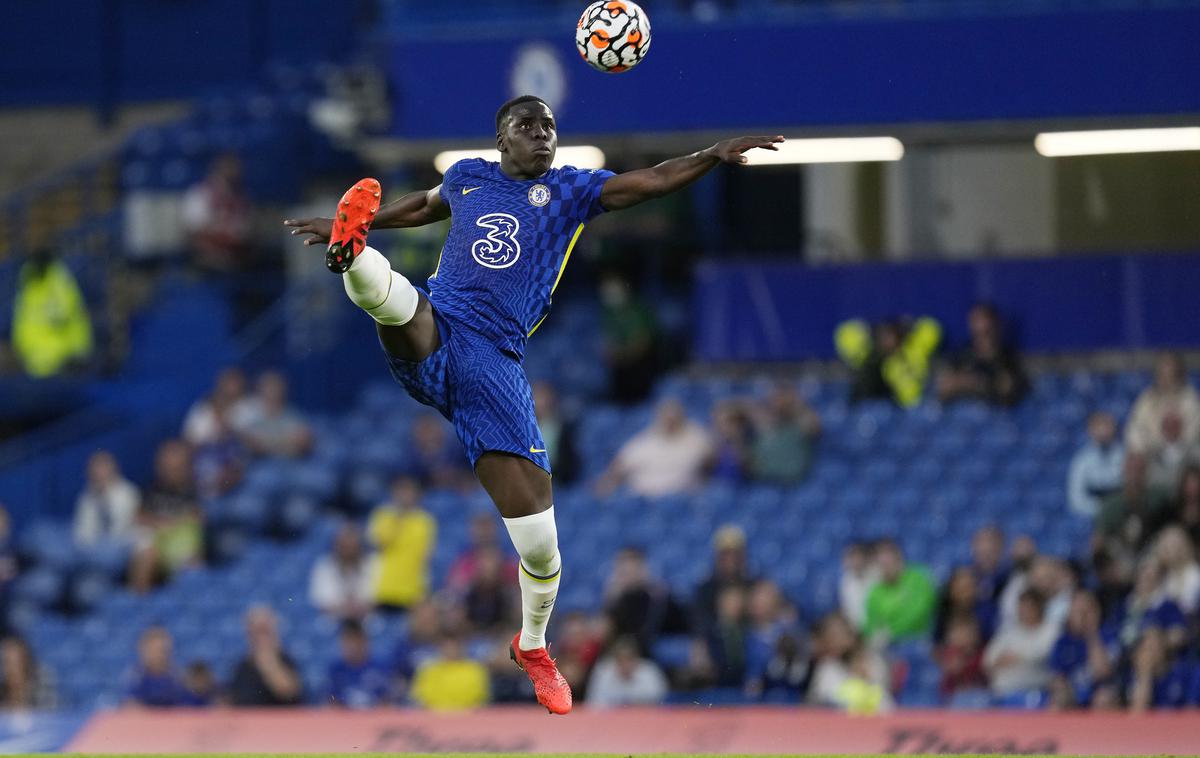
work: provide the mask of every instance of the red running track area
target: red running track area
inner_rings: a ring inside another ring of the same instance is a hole
[[[565,717],[553,717],[538,708],[511,707],[456,714],[438,714],[409,710],[342,711],[332,710],[226,710],[158,712],[128,710],[96,715],[67,748],[70,752],[93,753],[254,752],[295,753],[318,752],[531,752],[682,753],[1023,753],[1056,754],[1193,754],[1200,750],[1200,711],[1140,715],[1091,713],[1060,715],[1043,713],[908,711],[880,717],[855,717],[837,713],[778,707],[734,708],[663,708],[602,711],[581,709]]]

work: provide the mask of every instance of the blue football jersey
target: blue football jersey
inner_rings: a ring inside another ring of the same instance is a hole
[[[586,222],[603,212],[600,200],[602,186],[614,173],[602,170],[583,170],[572,167],[554,168],[536,179],[516,180],[504,175],[498,164],[475,158],[457,162],[444,175],[440,193],[452,212],[452,224],[435,271],[427,285],[431,302],[439,313],[478,332],[503,349],[523,357],[526,340],[548,313],[553,293]]]

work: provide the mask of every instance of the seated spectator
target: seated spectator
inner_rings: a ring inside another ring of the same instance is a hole
[[[971,567],[976,579],[980,597],[998,602],[1002,591],[1009,578],[1009,570],[1004,563],[1005,536],[1002,530],[997,525],[987,525],[977,530],[972,537],[971,548]]]
[[[1027,589],[1019,596],[1017,616],[1014,621],[1003,625],[986,648],[983,661],[994,696],[1003,699],[1024,696],[1030,692],[1043,690],[1050,682],[1049,656],[1058,636],[1059,626],[1046,620],[1044,599],[1036,590]]]
[[[1174,438],[1193,443],[1200,438],[1200,394],[1189,384],[1182,358],[1176,354],[1163,354],[1156,363],[1154,383],[1140,394],[1135,402],[1126,427],[1125,446],[1130,456],[1151,457],[1171,444]],[[1178,431],[1168,436],[1170,430]]]
[[[894,700],[885,685],[874,680],[872,676],[876,655],[865,646],[861,645],[852,652],[849,660],[848,675],[839,688],[837,695],[837,704],[851,714],[870,715],[889,712],[895,708]]]
[[[1052,707],[1063,709],[1089,706],[1097,689],[1114,685],[1122,648],[1115,634],[1101,628],[1100,606],[1094,595],[1084,589],[1075,592],[1065,628],[1051,651],[1050,664],[1053,674],[1050,689],[1050,702]]]
[[[285,706],[302,704],[304,695],[304,686],[295,661],[283,649],[279,638],[277,617],[269,607],[255,606],[246,613],[245,624],[249,652],[237,665],[228,689],[231,704],[235,706]]]
[[[20,636],[10,635],[0,641],[0,709],[10,711],[47,710],[57,707],[56,687],[51,671],[38,663],[28,643]]]
[[[138,665],[133,674],[128,696],[131,701],[143,706],[156,707],[171,707],[189,704],[190,698],[181,678],[175,670],[172,660],[173,638],[163,626],[153,626],[143,632],[138,642]]]
[[[864,645],[847,620],[838,613],[826,615],[818,624],[814,642],[814,652],[816,663],[810,683],[807,696],[809,702],[825,706],[844,707],[848,704],[843,686],[850,678],[863,679],[871,684],[886,687],[889,680],[889,672],[885,661],[868,647]]]
[[[1154,627],[1162,631],[1170,648],[1177,649],[1186,642],[1187,622],[1185,614],[1177,603],[1164,592],[1165,572],[1163,566],[1155,557],[1151,556],[1144,560],[1138,567],[1132,589],[1110,624],[1110,632],[1127,649],[1131,649],[1147,628]]]
[[[443,624],[439,607],[435,602],[427,600],[413,606],[408,613],[406,626],[393,651],[391,667],[396,677],[392,689],[401,700],[408,690],[417,670],[426,663],[435,658],[442,635]]]
[[[1164,569],[1163,590],[1165,598],[1174,601],[1186,615],[1195,612],[1200,601],[1200,567],[1197,563],[1194,548],[1186,532],[1180,526],[1172,525],[1161,531],[1154,544],[1153,553]]]
[[[580,475],[580,459],[576,444],[576,422],[562,413],[557,391],[552,383],[538,380],[532,387],[536,417],[556,484],[561,485],[572,484]]]
[[[232,427],[239,432],[244,429],[248,416],[254,412],[254,402],[247,396],[247,381],[244,372],[239,368],[230,366],[224,369],[219,373],[209,394],[192,405],[187,414],[183,425],[182,438],[194,446],[202,445],[217,436],[216,407],[224,407]]]
[[[393,483],[389,500],[376,508],[371,514],[368,525],[368,537],[378,551],[379,568],[375,588],[375,603],[384,610],[404,610],[424,600],[428,592],[429,580],[429,565],[436,539],[436,522],[420,505],[423,492],[418,482],[411,477],[401,476]]]
[[[1189,466],[1182,474],[1174,506],[1175,510],[1174,518],[1182,529],[1186,532],[1193,546],[1200,546],[1200,466]]]
[[[570,685],[576,701],[585,701],[587,697],[587,685],[589,677],[604,645],[603,620],[590,618],[580,611],[572,611],[565,615],[559,628],[554,648],[558,669]]]
[[[1000,406],[1014,406],[1022,399],[1028,389],[1028,383],[1016,351],[1004,341],[998,312],[989,304],[981,303],[972,307],[968,315],[968,325],[970,333],[970,344],[956,356],[938,375],[938,395],[943,402],[951,402],[962,399],[976,399]]]
[[[863,320],[852,320],[839,325],[835,332],[834,339],[839,356],[853,371],[851,401],[873,398],[889,399],[902,407],[912,407],[919,404],[926,384],[931,360],[941,341],[941,325],[933,318],[923,317],[909,323],[898,320],[881,322],[871,327]]]
[[[132,546],[138,534],[137,520],[141,497],[138,489],[123,476],[113,455],[104,449],[92,454],[88,461],[85,487],[76,502],[73,530],[75,545],[86,548],[101,544]]]
[[[6,635],[12,632],[9,609],[9,601],[12,582],[17,578],[19,571],[18,557],[12,544],[11,533],[11,520],[7,508],[0,502],[0,636]]]
[[[821,422],[819,416],[804,400],[792,385],[780,382],[773,390],[761,415],[751,449],[751,470],[754,478],[760,481],[781,485],[796,485],[805,479],[811,466],[815,450],[815,443],[821,432]]]
[[[709,658],[713,663],[717,686],[742,688],[747,681],[749,646],[749,633],[746,616],[747,590],[737,586],[728,586],[721,590],[717,598],[716,618],[707,635]]]
[[[194,447],[193,458],[194,475],[198,494],[203,499],[211,499],[228,493],[241,482],[248,459],[248,451],[232,425],[230,410],[223,400],[214,406],[214,432],[206,441]]]
[[[666,399],[659,404],[654,421],[649,427],[636,434],[621,447],[614,460],[598,483],[600,494],[610,494],[621,486],[626,486],[635,494],[647,497],[660,497],[692,491],[701,485],[705,465],[711,456],[711,441],[702,427],[688,418],[681,403],[675,399]]]
[[[983,665],[984,643],[978,619],[973,613],[959,613],[950,617],[944,624],[944,633],[939,645],[935,650],[935,658],[942,671],[939,691],[943,701],[948,701],[956,695],[986,689],[988,685],[987,677]]]
[[[741,528],[731,524],[725,524],[716,531],[713,538],[714,562],[712,574],[697,588],[693,609],[693,627],[697,634],[704,636],[717,620],[717,598],[724,589],[735,586],[747,592],[757,579],[749,569],[746,552],[746,537]]]
[[[472,516],[470,523],[470,546],[456,558],[448,573],[446,581],[446,589],[456,594],[464,593],[473,580],[478,568],[480,552],[494,548],[503,551],[505,544],[498,538],[495,512],[480,512]],[[505,561],[503,572],[504,577],[511,582],[516,582],[518,575],[517,561],[510,559]]]
[[[310,575],[309,594],[312,604],[326,614],[339,619],[361,619],[372,610],[379,570],[377,556],[366,555],[363,548],[361,532],[357,525],[348,523],[342,526],[335,537],[332,552],[318,559]]]
[[[755,583],[749,591],[746,604],[747,666],[746,682],[752,686],[764,679],[766,667],[778,648],[779,639],[795,632],[798,621],[798,612],[785,599],[778,585],[769,579],[761,579]]]
[[[612,399],[621,405],[639,402],[647,397],[659,372],[659,362],[656,350],[659,337],[659,328],[653,310],[635,296],[627,282],[617,275],[607,273],[601,281],[600,292],[603,308],[601,327],[604,345],[604,355],[609,371],[609,388]]]
[[[876,559],[881,577],[868,594],[866,621],[863,633],[869,638],[882,636],[885,640],[896,640],[926,635],[931,629],[936,602],[936,590],[927,570],[922,566],[906,564],[904,556],[898,544],[891,540],[886,539],[878,542],[876,548]]]
[[[226,153],[215,159],[205,179],[189,188],[184,197],[181,218],[192,252],[192,264],[201,271],[220,273],[232,272],[242,268],[251,244],[252,223],[251,206],[242,185],[242,165],[236,154]]]
[[[761,679],[757,680],[751,679],[748,684],[748,692],[753,695],[761,695],[764,699],[774,702],[798,702],[808,689],[813,669],[813,663],[807,638],[800,629],[794,628],[779,636],[774,649],[762,672]]]
[[[373,707],[387,702],[390,689],[390,672],[371,658],[368,638],[361,624],[354,619],[343,622],[339,637],[340,657],[330,665],[328,673],[328,702],[333,705],[357,709]]]
[[[13,351],[25,371],[30,377],[45,378],[60,375],[83,366],[92,354],[93,339],[91,318],[75,277],[67,266],[58,260],[49,248],[39,245],[19,270],[16,295],[12,307],[11,337]]]
[[[520,600],[518,588],[503,575],[504,557],[498,548],[483,549],[479,554],[477,570],[462,602],[466,620],[473,629],[482,632],[499,632],[514,626],[520,627]]]
[[[1182,659],[1172,659],[1162,631],[1155,627],[1148,627],[1142,634],[1133,652],[1130,670],[1125,690],[1130,710],[1134,712],[1143,712],[1152,708],[1178,708],[1186,705],[1191,677],[1190,667]]]
[[[209,666],[202,661],[193,661],[185,667],[183,675],[183,683],[185,690],[185,698],[183,705],[191,707],[202,707],[214,704],[217,699],[217,685],[216,680]]]
[[[1128,578],[1132,570],[1122,562],[1113,557],[1109,550],[1102,545],[1092,551],[1092,571],[1095,596],[1100,604],[1102,623],[1108,624],[1118,617],[1123,611],[1125,600],[1131,589],[1131,583]]]
[[[753,426],[749,415],[741,403],[733,400],[725,400],[717,403],[712,411],[713,443],[711,452],[712,458],[710,465],[712,476],[715,480],[735,484],[745,481],[750,475],[750,453],[753,440]]]
[[[276,372],[265,372],[258,380],[255,398],[250,410],[246,414],[242,434],[248,447],[257,455],[294,458],[304,456],[311,450],[313,439],[311,430],[301,414],[288,405],[288,386],[282,375]]]
[[[197,499],[190,452],[186,443],[179,440],[168,440],[160,445],[155,459],[155,479],[142,502],[138,517],[139,527],[145,535],[132,557],[129,574],[131,590],[140,593],[148,592],[160,579],[168,578],[181,569],[201,562],[203,546],[202,515]]]
[[[489,675],[486,666],[465,656],[462,638],[455,632],[451,631],[443,634],[439,647],[439,655],[423,665],[417,671],[412,685],[411,698],[415,704],[433,711],[450,711],[471,709],[485,705],[490,697]]]
[[[870,589],[878,582],[879,576],[878,568],[874,560],[874,546],[866,542],[855,542],[850,544],[843,550],[838,594],[840,612],[856,629],[861,630],[865,624],[867,599]]]
[[[402,466],[404,472],[415,478],[422,486],[435,488],[464,490],[474,485],[474,476],[458,443],[447,434],[447,426],[441,419],[429,412],[418,416],[411,429],[410,459]]]
[[[605,612],[613,638],[626,637],[636,640],[642,653],[647,654],[652,651],[654,642],[661,632],[685,632],[684,613],[671,595],[669,587],[652,576],[646,563],[645,554],[638,548],[626,547],[617,554],[605,591]]]
[[[1075,453],[1070,466],[1068,477],[1068,500],[1071,511],[1080,517],[1093,518],[1100,512],[1102,501],[1121,491],[1125,454],[1124,447],[1117,439],[1117,428],[1115,419],[1109,413],[1097,412],[1089,416],[1088,427],[1089,441]]]
[[[934,643],[942,643],[945,639],[945,634],[951,621],[962,616],[972,616],[977,620],[982,641],[989,640],[996,628],[997,616],[997,608],[994,601],[980,596],[975,572],[970,567],[962,566],[953,571],[940,596],[933,635]]]
[[[1046,620],[1058,630],[1062,628],[1069,611],[1075,587],[1075,577],[1066,563],[1060,559],[1051,556],[1039,555],[1032,562],[1028,570],[1016,573],[1006,586],[1000,600],[1000,626],[1009,625],[1015,622],[1018,614],[1019,599],[1027,588],[1036,590],[1043,602]]]
[[[662,702],[668,692],[668,682],[661,669],[652,661],[641,656],[637,641],[628,637],[619,637],[612,645],[608,654],[601,658],[595,667],[588,684],[588,704],[599,708],[640,705],[656,705]]]

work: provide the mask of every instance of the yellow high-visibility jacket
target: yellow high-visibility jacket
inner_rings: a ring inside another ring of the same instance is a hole
[[[60,373],[68,362],[90,355],[93,345],[92,326],[85,302],[74,277],[66,266],[58,262],[51,262],[39,276],[28,262],[21,270],[19,288],[15,299],[12,332],[12,348],[28,374],[35,377],[49,377]]]

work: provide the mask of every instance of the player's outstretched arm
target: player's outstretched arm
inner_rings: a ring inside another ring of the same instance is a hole
[[[744,153],[755,148],[771,150],[777,150],[776,145],[784,141],[783,136],[740,137],[722,141],[705,150],[666,161],[650,168],[631,171],[614,176],[605,183],[599,200],[606,210],[620,210],[670,193],[685,187],[721,163],[740,165],[748,161]]]
[[[443,220],[450,216],[450,208],[440,196],[440,185],[430,190],[412,192],[380,208],[371,224],[372,229],[387,228],[408,228],[421,226]],[[288,219],[284,221],[285,226],[293,227],[291,235],[307,234],[312,235],[304,240],[304,245],[324,244],[328,242],[332,227],[332,218],[311,218],[307,219]]]

